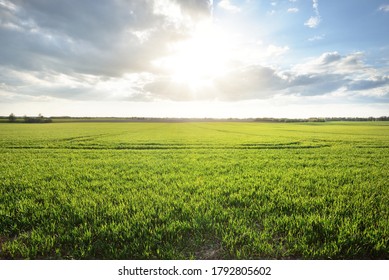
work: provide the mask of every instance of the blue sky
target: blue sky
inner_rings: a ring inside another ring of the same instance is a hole
[[[294,58],[298,60],[300,55],[304,58],[307,53],[314,55],[333,50],[344,53],[365,50],[373,55],[383,48],[388,49],[389,37],[389,31],[388,27],[389,21],[389,11],[380,10],[380,7],[385,7],[385,1],[350,0],[342,1],[330,0],[318,1],[317,15],[312,0],[280,1],[225,1],[240,7],[240,12],[226,16],[226,10],[215,4],[215,16],[230,17],[231,22],[238,21],[253,30],[265,29],[265,39],[276,44],[287,45],[298,54]],[[310,27],[305,24],[311,16],[320,18],[317,25]],[[261,38],[261,34],[256,34],[257,38]]]
[[[121,116],[175,117],[275,117],[380,116],[389,114],[389,0],[213,0],[152,0],[76,1],[0,0],[0,115],[22,115]]]

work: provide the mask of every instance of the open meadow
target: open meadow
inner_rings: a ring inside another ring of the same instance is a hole
[[[389,122],[266,123],[242,122],[141,123],[94,123],[0,124],[0,259],[389,259]]]

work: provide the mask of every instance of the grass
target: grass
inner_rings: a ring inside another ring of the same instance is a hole
[[[0,259],[389,259],[389,186],[388,182],[389,122],[363,123],[337,123],[262,124],[258,123],[63,123],[41,124],[0,124]]]

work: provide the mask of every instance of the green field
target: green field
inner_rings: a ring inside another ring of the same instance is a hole
[[[40,124],[0,124],[0,259],[389,259],[389,122],[354,123],[350,122],[272,124],[256,123],[205,123],[62,123]]]

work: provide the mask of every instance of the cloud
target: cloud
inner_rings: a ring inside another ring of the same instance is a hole
[[[289,87],[286,91],[290,94],[311,95],[326,95],[338,92],[352,96],[377,97],[382,97],[388,94],[389,90],[389,78],[384,71],[379,71],[365,64],[363,61],[364,53],[358,52],[346,55],[342,55],[337,52],[328,52],[303,64],[297,65],[289,72],[283,73],[288,77],[289,83]]]
[[[327,65],[334,62],[339,61],[343,58],[342,57],[338,52],[329,52],[321,55],[317,61],[317,64],[326,65]]]
[[[315,28],[320,24],[321,20],[321,16],[319,10],[319,5],[318,0],[313,0],[313,10],[315,14],[315,15],[310,17],[304,24],[304,25],[309,27],[310,28]]]
[[[373,69],[366,66],[363,61],[364,54],[361,52],[357,52],[346,55],[342,55],[337,52],[326,52],[316,58],[310,60],[305,63],[296,65],[293,68],[294,71],[301,74],[302,73],[321,74],[328,73],[356,75],[357,74],[365,74],[368,69]]]
[[[71,72],[112,77],[117,77],[129,72],[150,71],[150,61],[167,52],[169,43],[184,38],[188,33],[195,18],[210,16],[210,2],[205,0],[179,1],[149,0],[131,1],[122,0],[112,1],[104,1],[98,4],[92,0],[78,1],[74,0],[64,1],[40,1],[36,0],[20,1],[2,1],[0,8],[0,14],[2,18],[0,28],[0,36],[2,40],[0,47],[0,64],[15,68],[34,71],[48,69],[58,72],[71,73]],[[179,13],[171,13],[175,8]],[[170,4],[161,8],[165,2]]]
[[[156,66],[154,62],[167,57],[178,57],[174,46],[187,42],[200,19],[211,19],[211,1],[205,0],[147,0],[131,1],[127,0],[105,1],[98,5],[93,0],[77,1],[0,0],[0,95],[3,102],[14,102],[18,100],[57,100],[138,101],[172,100],[179,101],[202,100],[221,100],[226,101],[268,99],[281,95],[288,96],[326,96],[340,92],[367,97],[381,98],[388,94],[388,76],[383,69],[375,69],[365,63],[363,53],[341,54],[337,52],[327,52],[294,66],[284,66],[282,70],[273,64],[290,50],[288,46],[277,46],[269,42],[263,45],[235,42],[229,39],[219,45],[212,55],[202,55],[198,60],[218,58],[217,54],[225,54],[231,60],[222,62],[227,65],[223,74],[209,74],[199,83],[176,82],[168,70]],[[314,15],[320,19],[318,1],[313,1]],[[221,1],[223,7],[237,7],[230,1]],[[206,50],[211,50],[212,46],[200,44]],[[313,20],[309,25],[313,27],[319,24]],[[311,40],[321,40],[319,36]]]
[[[316,15],[320,14],[319,13],[318,6],[318,0],[313,0],[313,8]]]
[[[273,45],[269,45],[266,50],[266,55],[270,57],[274,57],[283,55],[284,54],[290,50],[288,46],[281,47],[279,46]]]
[[[286,11],[289,13],[298,13],[299,11],[299,9],[297,8],[290,8]]]
[[[321,35],[317,35],[312,37],[307,40],[311,42],[323,40],[325,37],[325,35],[323,34]]]
[[[134,1],[122,0],[97,2],[92,0],[79,1],[75,0],[61,1],[18,0],[12,1],[0,0],[0,67],[1,71],[0,78],[1,90],[13,95],[44,96],[76,100],[89,99],[119,98],[119,95],[130,98],[144,93],[143,84],[151,80],[143,77],[156,71],[151,61],[171,53],[170,45],[188,37],[195,21],[201,18],[210,18],[211,1],[205,0],[157,0],[153,1],[145,0]]]
[[[183,12],[192,15],[190,16],[198,15],[205,16],[203,15],[209,16],[212,8],[213,2],[212,0],[184,0],[186,1],[178,0],[174,0],[174,2],[178,5],[179,5]]]
[[[233,13],[237,13],[241,11],[241,10],[238,6],[234,5],[229,1],[231,0],[222,0],[218,3],[218,7],[219,7],[229,12]]]
[[[332,93],[344,87],[344,85],[348,83],[348,76],[331,73],[326,72],[322,73],[304,73],[292,72],[287,74],[286,74],[289,78],[288,88],[286,90],[287,94],[303,96],[324,96]]]
[[[343,55],[337,52],[327,52],[304,63],[282,70],[272,67],[260,65],[238,65],[222,76],[216,77],[209,77],[208,81],[202,84],[193,85],[183,82],[177,82],[168,75],[147,73],[129,73],[121,77],[104,77],[86,74],[68,74],[53,72],[4,71],[6,68],[0,68],[0,94],[4,102],[12,102],[16,100],[48,100],[60,98],[65,100],[136,101],[153,101],[157,100],[174,101],[229,101],[270,99],[276,96],[328,96],[341,94],[357,98],[369,98],[370,102],[378,99],[384,103],[389,91],[389,76],[384,72],[370,67],[363,62],[364,53],[355,53]]]
[[[151,99],[173,100],[180,101],[203,100],[236,101],[240,100],[267,99],[281,95],[285,96],[333,96],[344,95],[350,98],[367,98],[371,101],[378,99],[384,102],[389,90],[389,77],[385,73],[370,67],[363,62],[364,54],[359,52],[346,55],[342,55],[337,52],[327,52],[302,64],[297,65],[286,70],[282,70],[271,67],[259,65],[253,65],[238,67],[230,71],[226,75],[210,79],[208,83],[197,88],[191,87],[183,83],[179,85],[167,77],[158,78],[145,86]]]
[[[219,93],[218,99],[230,101],[238,100],[259,99],[269,98],[275,95],[279,91],[286,87],[286,81],[278,74],[276,69],[268,67],[256,65],[254,66],[243,67],[230,72],[226,77],[223,77],[216,80],[216,88],[218,89]]]
[[[186,101],[216,100],[223,101],[232,101],[258,99],[264,99],[272,97],[278,90],[282,90],[286,86],[285,81],[278,73],[276,69],[258,65],[250,65],[236,68],[230,71],[226,75],[212,78],[208,82],[201,85],[192,86],[192,85],[175,81],[168,76],[161,76],[152,81],[144,85],[144,90],[147,91],[151,99],[163,100]]]
[[[197,20],[197,19],[211,15],[212,5],[213,1],[207,0],[184,0],[186,1],[178,0],[154,0],[146,2],[150,4],[153,3],[153,10],[155,14],[163,15],[166,18],[164,19],[169,21],[177,27],[184,28],[183,23],[190,23],[193,19]]]
[[[347,89],[354,91],[369,90],[385,86],[386,86],[387,89],[389,85],[389,76],[374,76],[364,80],[356,80],[350,83],[350,84]],[[389,93],[388,90],[387,93]]]
[[[383,4],[385,5],[381,5],[378,9],[380,11],[385,12],[389,12],[389,4]]]
[[[135,17],[136,10],[152,22],[158,19],[151,15],[151,11],[131,3],[127,9],[124,2],[107,2],[102,5],[93,5],[94,1],[30,1],[15,1],[16,8],[10,12],[5,24],[11,24],[18,28],[0,28],[0,34],[5,43],[1,47],[0,64],[30,70],[54,69],[58,71],[93,72],[99,72],[105,69],[103,74],[110,72],[109,68],[116,69],[116,61],[108,61],[115,58],[114,52],[119,51],[125,40],[133,49],[138,43],[137,37],[130,32],[150,25],[148,21]],[[131,26],[132,30],[126,33],[126,29]],[[111,15],[106,11],[111,11]]]
[[[321,21],[320,17],[315,16],[311,16],[304,24],[304,25],[309,27],[310,28],[316,28],[319,24]]]

